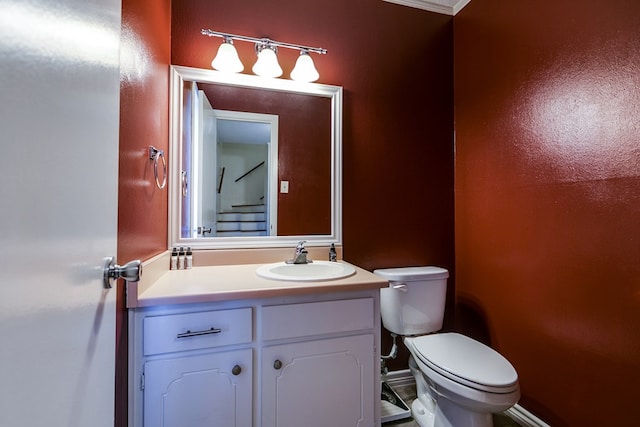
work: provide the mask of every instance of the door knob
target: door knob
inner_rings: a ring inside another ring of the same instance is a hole
[[[112,288],[113,281],[119,278],[121,278],[129,282],[135,282],[139,281],[142,274],[142,265],[140,260],[135,260],[128,263],[123,266],[116,265],[114,256],[107,258],[103,272],[104,287],[108,289]]]

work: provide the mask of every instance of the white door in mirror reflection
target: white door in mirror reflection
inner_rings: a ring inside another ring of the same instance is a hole
[[[186,237],[277,236],[277,184],[278,116],[263,114],[213,109],[203,90],[194,95],[195,103],[192,118],[192,170],[190,206],[192,235]]]

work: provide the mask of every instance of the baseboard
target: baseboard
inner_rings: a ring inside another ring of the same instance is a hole
[[[516,404],[511,408],[505,411],[505,415],[511,418],[517,422],[521,425],[527,427],[550,427],[550,425],[546,423],[520,405]]]
[[[518,404],[516,405],[504,412],[505,415],[511,418],[524,427],[552,427]],[[392,387],[406,386],[415,384],[415,380],[408,369],[404,370],[401,370],[389,372],[382,376],[382,380],[386,382]]]

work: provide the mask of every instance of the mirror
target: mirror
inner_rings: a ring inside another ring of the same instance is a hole
[[[294,247],[299,240],[306,240],[309,246],[341,244],[341,189],[342,87],[309,83],[177,66],[171,66],[170,131],[169,246],[189,246],[196,249],[281,247]]]

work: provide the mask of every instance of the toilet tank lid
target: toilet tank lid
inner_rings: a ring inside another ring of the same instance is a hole
[[[434,266],[421,266],[417,267],[406,267],[396,268],[380,269],[374,270],[374,274],[380,276],[385,279],[391,281],[407,281],[430,280],[435,280],[449,277],[449,273],[446,269]]]

